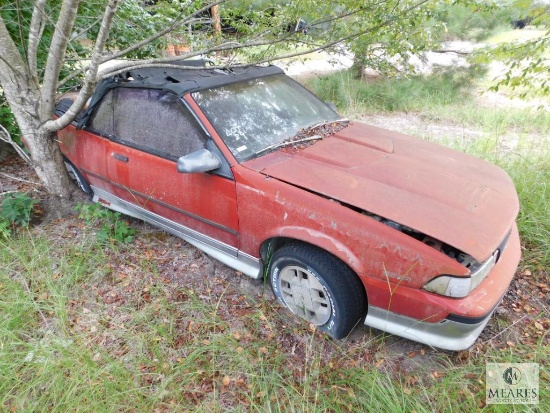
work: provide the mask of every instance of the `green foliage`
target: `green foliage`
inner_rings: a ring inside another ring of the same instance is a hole
[[[550,53],[550,26],[547,26],[549,29],[543,36],[522,42],[504,43],[497,46],[487,51],[485,55],[479,55],[478,60],[482,62],[487,62],[491,59],[497,59],[505,62],[507,66],[504,76],[498,78],[495,84],[489,90],[497,91],[502,88],[509,88],[514,91],[518,92],[519,96],[523,98],[541,96],[550,96],[550,64],[548,60],[548,54]]]
[[[15,118],[10,108],[5,99],[4,94],[0,91],[0,123],[8,132],[13,140],[17,143],[21,145],[21,134],[18,126],[15,120]]]
[[[144,39],[148,38],[158,32],[175,22],[162,12],[167,7],[166,3],[163,7],[156,6],[147,8],[142,0],[127,0],[120,3],[116,13],[106,46],[107,50],[112,51],[121,50],[129,47]],[[127,58],[143,59],[147,58],[160,56],[166,44],[164,39],[160,38],[125,56]],[[94,25],[89,32],[86,33],[85,37],[92,40],[98,35],[99,25]],[[168,6],[169,10],[177,9],[178,5],[175,3]],[[174,18],[181,17],[181,8]],[[76,23],[83,24],[83,18]],[[189,7],[184,11],[189,12]]]
[[[0,215],[0,220],[20,226],[27,227],[31,218],[31,214],[34,206],[37,202],[24,193],[14,192],[16,193],[10,193],[4,196],[1,206]],[[0,232],[2,232],[1,228]]]
[[[550,96],[550,64],[548,59],[550,55],[550,3],[535,0],[514,0],[507,7],[510,22],[522,20],[526,24],[530,24],[536,27],[544,33],[533,38],[524,37],[526,39],[505,42],[489,47],[477,54],[477,61],[487,64],[496,60],[504,63],[506,67],[503,75],[498,77],[489,90],[497,91],[507,89],[523,98],[528,98]]]
[[[103,244],[110,242],[119,243],[128,243],[132,241],[135,234],[135,230],[129,226],[128,222],[124,219],[120,213],[112,211],[98,204],[80,204],[75,207],[75,211],[79,212],[79,218],[84,220],[88,226],[94,226],[99,227],[97,234],[97,239]]]
[[[536,0],[508,0],[502,1],[468,0],[469,1],[453,2],[440,4],[439,8],[442,25],[437,27],[437,36],[442,40],[463,40],[479,42],[485,40],[494,33],[512,28],[515,22],[523,21],[527,24],[531,23],[535,25],[546,24],[549,18],[548,6]]]
[[[293,2],[293,15],[297,17],[305,17],[310,29],[305,40],[317,44],[329,44],[343,38],[347,49],[353,53],[356,71],[368,67],[383,73],[395,72],[399,68],[409,69],[408,57],[429,49],[439,40],[435,36],[434,27],[440,24],[440,2],[418,2],[393,0],[381,2],[376,0],[371,0],[358,3],[354,0],[340,0],[333,2],[311,1]],[[340,49],[340,44],[335,49]]]
[[[138,0],[128,0],[121,2],[110,33],[107,48],[113,50],[119,50],[146,38],[170,24],[164,16],[159,16],[151,12]],[[81,61],[90,58],[107,0],[81,1],[78,11],[78,16],[75,22],[73,32],[74,36],[71,40],[67,51],[67,55],[60,76],[61,80],[77,69],[81,68]],[[19,49],[20,53],[26,59],[30,23],[35,2],[30,0],[9,0],[0,6],[0,17],[5,23],[10,35]],[[47,60],[48,52],[61,6],[62,2],[47,1],[45,5],[45,14],[49,17],[45,20],[37,55],[38,76],[41,77]],[[161,41],[156,41],[125,57],[132,58],[145,58],[159,55]],[[81,78],[77,77],[63,85],[64,89],[70,89],[80,84]]]

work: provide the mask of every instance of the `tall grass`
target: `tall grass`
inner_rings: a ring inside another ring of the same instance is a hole
[[[484,94],[476,86],[484,75],[484,71],[473,68],[469,69],[459,68],[442,70],[430,75],[421,75],[405,78],[384,78],[367,81],[355,77],[352,71],[342,71],[319,77],[304,79],[304,84],[323,100],[333,102],[341,112],[351,117],[380,113],[404,112],[421,114],[424,118],[479,128],[495,136],[501,135],[512,127],[523,133],[537,133],[550,134],[550,112],[542,109],[509,107],[505,108],[475,104],[476,96]]]
[[[526,156],[520,155],[514,156],[508,159],[501,159],[498,163],[507,171],[514,181],[520,200],[520,211],[517,221],[524,249],[523,254],[523,265],[540,269],[550,269],[550,149],[548,145],[541,148],[539,153],[532,153]]]
[[[428,77],[420,77],[389,79],[378,79],[368,82],[356,78],[352,71],[341,71],[330,75],[306,79],[305,84],[324,100],[334,103],[341,111],[358,115],[366,112],[377,112],[414,111],[427,110],[459,102],[464,102],[468,97],[468,90],[470,83],[470,73],[462,71],[451,72],[447,71]]]

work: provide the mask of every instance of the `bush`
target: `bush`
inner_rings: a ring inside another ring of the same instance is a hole
[[[129,226],[127,221],[123,219],[120,213],[112,211],[98,204],[81,204],[76,206],[75,210],[79,212],[79,218],[84,220],[88,226],[99,226],[99,230],[97,233],[98,240],[103,244],[109,242],[128,243],[132,241],[135,231]]]
[[[6,195],[2,202],[0,213],[0,222],[4,221],[0,229],[0,233],[2,233],[2,228],[7,228],[9,224],[25,227],[29,225],[32,211],[37,202],[24,193],[15,192]]]

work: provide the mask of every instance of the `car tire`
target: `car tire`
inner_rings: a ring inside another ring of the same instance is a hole
[[[64,159],[65,166],[70,177],[77,185],[82,191],[91,196],[93,195],[93,191],[88,183],[82,175],[78,170],[71,162],[66,159]]]
[[[269,269],[269,281],[273,292],[277,299],[292,312],[315,326],[335,339],[345,338],[357,325],[362,325],[367,309],[367,301],[364,287],[357,275],[345,264],[334,256],[316,247],[307,244],[291,243],[283,246],[275,252],[271,258]]]

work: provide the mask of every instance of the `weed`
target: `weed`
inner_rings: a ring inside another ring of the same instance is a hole
[[[131,242],[135,234],[135,230],[129,226],[128,222],[124,219],[120,213],[112,211],[98,204],[80,204],[75,207],[75,211],[79,212],[79,218],[84,220],[88,226],[100,226],[96,236],[103,245],[108,242],[123,243],[127,243]]]
[[[78,217],[86,222],[86,224],[90,226],[95,225],[98,221],[105,220],[109,219],[110,215],[112,212],[109,210],[96,203],[93,204],[88,203],[84,204],[79,204],[75,206],[75,211],[79,213]]]
[[[2,239],[6,239],[12,236],[12,232],[10,223],[4,220],[0,219],[0,240]]]
[[[1,207],[0,216],[0,220],[3,220],[19,226],[25,227],[29,224],[31,217],[31,213],[37,202],[27,195],[23,193],[16,192],[5,195]]]

